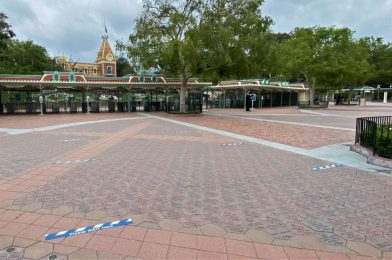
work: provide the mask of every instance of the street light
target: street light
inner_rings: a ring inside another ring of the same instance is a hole
[[[87,96],[86,95],[87,109],[87,114],[90,114],[89,102],[89,98],[91,97]]]
[[[41,116],[44,115],[43,112],[43,96],[41,96],[43,95],[39,96],[40,108],[40,114]]]

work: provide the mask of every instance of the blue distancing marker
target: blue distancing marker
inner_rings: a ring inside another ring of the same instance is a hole
[[[60,238],[64,238],[70,236],[89,233],[95,231],[103,230],[104,229],[111,228],[128,225],[133,224],[133,223],[132,219],[123,219],[118,221],[108,222],[104,223],[85,227],[70,230],[62,231],[57,233],[47,234],[45,236],[45,240],[51,240]]]
[[[309,169],[312,171],[320,171],[330,169],[343,167],[344,166],[343,164],[336,163],[332,164],[323,166],[316,167]]]
[[[92,162],[97,160],[95,159],[85,159],[83,160],[66,161],[64,162],[58,161],[53,164],[72,164],[77,163]]]

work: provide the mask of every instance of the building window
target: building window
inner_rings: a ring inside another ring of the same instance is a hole
[[[97,72],[97,68],[93,68],[93,74],[95,74],[96,76]]]
[[[107,68],[107,74],[112,74],[112,68],[113,67],[109,66]]]
[[[84,73],[87,74],[88,74],[88,68],[84,68]]]

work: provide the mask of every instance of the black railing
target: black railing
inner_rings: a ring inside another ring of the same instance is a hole
[[[363,146],[373,151],[373,155],[377,155],[388,158],[392,158],[392,116],[381,116],[379,117],[371,117],[357,118],[356,127],[356,132],[355,143]]]

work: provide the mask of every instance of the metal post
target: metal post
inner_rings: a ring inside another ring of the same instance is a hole
[[[223,105],[224,103],[224,108],[226,108],[226,90],[224,90],[224,96],[223,94],[224,99],[223,102],[224,100]]]
[[[262,108],[262,93],[263,92],[259,91],[259,108]]]
[[[270,107],[272,107],[272,89],[270,92]]]
[[[244,109],[246,109],[246,91],[244,88]]]
[[[289,93],[289,108],[291,105],[291,90]]]
[[[40,114],[41,116],[44,115],[43,110],[43,96],[41,95],[39,96],[40,108]]]
[[[128,90],[127,94],[128,98],[128,112],[131,112],[130,108],[131,109],[130,107],[131,103],[130,98],[130,94]]]
[[[280,103],[280,107],[284,106],[283,105],[283,93],[281,90],[281,96],[280,94],[281,98]]]
[[[90,113],[89,98],[90,98],[87,94],[86,98],[87,106],[87,114],[91,114]]]

